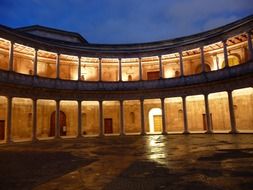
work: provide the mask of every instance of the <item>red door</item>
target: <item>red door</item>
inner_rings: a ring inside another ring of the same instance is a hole
[[[160,72],[159,71],[156,71],[152,72],[148,72],[147,75],[148,80],[156,80],[160,78]]]
[[[112,134],[113,132],[113,127],[112,118],[105,118],[104,121],[104,133],[107,134]]]
[[[4,140],[5,138],[5,121],[4,120],[0,120],[0,140]]]
[[[59,120],[60,132],[60,136],[66,136],[66,116],[64,112],[60,111],[60,120],[59,118],[60,122]],[[49,136],[51,137],[55,136],[55,131],[56,123],[55,119],[56,120],[55,118],[56,112],[53,112],[51,115],[50,129],[50,133]]]

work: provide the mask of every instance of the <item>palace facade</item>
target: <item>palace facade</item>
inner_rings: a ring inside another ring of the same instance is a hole
[[[145,134],[202,133],[240,133],[253,131],[253,51],[252,47],[253,39],[253,15],[243,19],[209,31],[189,36],[174,39],[155,42],[134,44],[92,44],[88,42],[79,34],[40,26],[32,26],[14,29],[0,25],[0,143],[6,143],[24,141],[33,141],[47,139],[72,138],[90,136]]]

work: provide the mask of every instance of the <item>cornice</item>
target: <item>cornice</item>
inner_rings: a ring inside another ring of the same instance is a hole
[[[221,27],[204,32],[188,36],[173,39],[154,42],[145,43],[129,44],[89,44],[83,45],[71,44],[73,45],[67,43],[65,44],[50,40],[44,40],[40,38],[32,37],[16,30],[2,25],[0,25],[0,36],[8,40],[25,45],[38,49],[67,54],[80,56],[99,57],[121,58],[134,57],[150,56],[154,56],[176,52],[199,47],[221,41],[238,34],[249,31],[253,29],[253,15],[247,17],[237,21]]]

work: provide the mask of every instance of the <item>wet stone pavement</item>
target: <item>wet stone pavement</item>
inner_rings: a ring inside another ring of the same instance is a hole
[[[174,135],[132,136],[93,138],[71,139],[52,141],[45,141],[33,143],[23,143],[7,145],[0,145],[0,189],[7,190],[27,190],[31,189],[40,190],[106,190],[160,190],[158,189],[174,190],[253,190],[253,134],[239,134],[235,135],[225,134],[215,134],[211,135],[203,134],[193,134],[191,135]]]

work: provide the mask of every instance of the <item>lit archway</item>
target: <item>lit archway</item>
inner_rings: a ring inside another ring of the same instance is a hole
[[[155,121],[157,117],[159,119],[158,123],[159,121],[161,124],[162,110],[159,108],[152,108],[149,112],[149,132],[152,133],[157,132],[155,129],[155,122],[158,122],[156,121]]]
[[[240,56],[236,54],[231,54],[233,55],[229,55],[228,58],[228,66],[230,67],[234,66],[239,65],[241,61],[240,60]],[[225,66],[225,61],[223,61],[222,64],[221,68],[224,68]]]

